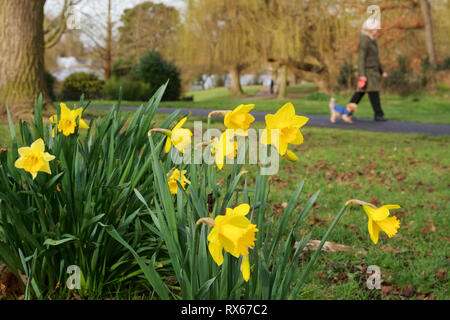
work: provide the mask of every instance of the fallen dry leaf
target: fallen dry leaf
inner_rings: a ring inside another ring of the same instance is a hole
[[[408,285],[408,287],[403,291],[401,295],[405,297],[411,297],[413,295],[414,291],[413,287],[412,285]]]
[[[17,278],[13,273],[9,271],[4,271],[0,276],[0,291],[2,298],[7,298],[12,295],[19,295],[23,293],[23,291],[18,279]]]
[[[381,289],[383,293],[387,295],[388,294],[393,290],[393,286],[382,286]]]
[[[386,252],[399,253],[403,253],[403,251],[398,249],[393,248],[388,246],[382,246],[384,245],[380,246],[381,249]]]
[[[439,269],[436,274],[436,278],[439,280],[441,280],[447,277],[447,272],[443,269]]]

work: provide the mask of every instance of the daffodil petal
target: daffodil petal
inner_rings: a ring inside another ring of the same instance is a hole
[[[166,141],[165,148],[165,153],[168,153],[170,150],[172,145],[171,140],[170,136],[169,138],[168,136]]]
[[[250,265],[248,255],[246,256],[244,256],[242,262],[241,267],[241,271],[243,278],[247,283],[250,278]]]
[[[173,131],[182,127],[187,120],[187,117],[185,117],[179,121],[175,126],[172,131]]]
[[[379,237],[379,233],[381,230],[377,225],[377,224],[373,222],[373,220],[369,218],[368,225],[368,229],[371,240],[375,243],[373,244],[377,244]]]
[[[210,253],[214,261],[215,261],[218,266],[222,265],[224,260],[223,253],[223,247],[218,240],[214,240],[212,241],[210,240],[208,247]]]
[[[18,152],[20,156],[24,156],[30,152],[31,150],[31,148],[29,147],[22,147],[18,149]]]
[[[43,140],[41,139],[43,138],[40,138],[36,140],[36,141],[32,143],[30,150],[40,152],[44,152],[45,148],[45,145]]]
[[[240,205],[236,207],[235,207],[232,213],[233,216],[244,216],[248,214],[250,209],[250,205],[245,203]]]

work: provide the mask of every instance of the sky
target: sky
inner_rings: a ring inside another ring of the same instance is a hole
[[[114,18],[118,19],[121,15],[125,9],[134,7],[136,5],[143,2],[147,2],[144,0],[113,0],[113,12]],[[58,14],[63,6],[64,0],[47,0],[45,6],[45,12],[53,15]],[[103,6],[106,4],[106,0],[83,0],[76,8],[82,11],[82,12],[86,11],[88,13],[92,10],[91,8],[96,6],[97,4]],[[162,3],[181,9],[184,7],[184,0],[151,0],[151,2],[158,3]]]

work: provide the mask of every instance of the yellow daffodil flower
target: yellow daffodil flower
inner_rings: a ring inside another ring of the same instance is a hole
[[[381,231],[385,232],[388,236],[390,238],[395,235],[400,227],[400,222],[395,216],[389,217],[390,214],[389,209],[397,209],[401,207],[398,205],[386,205],[376,209],[371,207],[372,206],[364,205],[362,206],[368,217],[368,230],[372,241],[377,244],[379,237],[379,232]]]
[[[34,141],[30,147],[23,147],[18,149],[19,156],[21,157],[15,161],[15,167],[19,169],[23,169],[28,172],[30,172],[34,180],[36,177],[38,172],[41,171],[46,173],[51,174],[51,170],[49,165],[49,161],[52,161],[56,157],[46,152],[45,151],[45,146],[44,142],[41,138]]]
[[[225,115],[224,123],[227,128],[233,130],[236,135],[243,136],[248,136],[248,130],[250,126],[256,119],[249,113],[254,107],[253,103],[249,105],[240,105],[236,108]]]
[[[81,117],[83,109],[79,108],[74,110],[67,108],[66,104],[62,103],[61,102],[60,107],[61,112],[59,122],[56,114],[49,118],[51,122],[57,124],[58,132],[62,131],[65,136],[69,136],[75,132],[76,124],[77,117],[79,122],[79,127],[82,128],[88,129],[89,127]],[[56,133],[53,131],[52,136]]]
[[[168,137],[165,146],[165,151],[167,154],[170,150],[172,145],[181,152],[184,153],[186,147],[190,146],[192,138],[192,133],[189,129],[181,128],[187,119],[185,116],[181,121],[177,123],[173,130],[168,132]]]
[[[297,116],[295,113],[295,109],[292,103],[287,103],[274,114],[269,114],[265,116],[266,124],[266,128],[263,132],[261,139],[261,144],[271,144],[276,147],[280,155],[285,155],[289,144],[299,145],[303,143],[303,136],[299,129],[306,124],[309,119],[303,116]],[[272,130],[278,130],[278,139],[272,140]]]
[[[169,178],[168,179],[168,183],[171,194],[177,194],[178,190],[178,185],[177,181],[179,181],[184,190],[186,184],[190,184],[190,180],[186,179],[185,175],[187,171],[182,169],[181,173],[178,169],[174,169],[170,175],[170,171],[168,174]]]
[[[212,144],[211,152],[215,157],[216,164],[219,170],[222,170],[225,160],[224,158],[226,157],[230,159],[234,159],[237,154],[237,145],[238,145],[237,141],[231,141],[232,136],[229,130],[225,130],[220,137],[220,139],[214,137]]]
[[[245,217],[248,213],[250,208],[249,204],[242,204],[233,209],[227,208],[226,210],[226,214],[217,216],[214,221],[214,226],[208,236],[209,246],[210,253],[215,262],[220,266],[223,262],[223,250],[238,258],[241,256],[248,256],[248,248],[253,248],[255,240],[255,233],[259,231],[254,224],[253,224]]]

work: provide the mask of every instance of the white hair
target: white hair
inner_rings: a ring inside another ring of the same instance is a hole
[[[372,17],[369,17],[364,23],[362,27],[362,30],[365,31],[369,31],[381,29],[381,24],[380,20]]]

